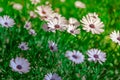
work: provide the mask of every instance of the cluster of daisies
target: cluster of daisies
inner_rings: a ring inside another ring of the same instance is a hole
[[[72,17],[68,20],[64,17],[56,12],[52,10],[51,5],[40,5],[42,6],[38,6],[34,13],[34,11],[30,11],[30,18],[35,18],[37,17],[36,13],[39,14],[41,20],[45,21],[45,25],[44,23],[42,27],[45,31],[50,31],[55,33],[56,31],[57,30],[62,31],[66,31],[71,34],[75,36],[77,35],[75,34],[80,34],[80,30],[79,26],[80,26],[80,21],[83,28],[83,30],[87,30],[85,31],[90,32],[93,34],[99,34],[103,32],[104,32],[104,28],[103,30],[104,25],[103,23],[96,13],[89,13],[85,16],[83,16],[82,20],[78,21],[77,19]],[[30,70],[30,64],[28,60],[24,58],[20,57],[17,57],[10,60],[10,67],[11,67],[13,71],[19,72],[20,74],[29,72]],[[85,53],[89,56],[88,61],[99,62],[101,64],[106,61],[106,53],[105,53],[98,49],[94,49],[94,48],[89,50]],[[84,62],[85,61],[85,57],[82,52],[75,50],[71,51],[67,50],[69,51],[66,51],[65,56],[66,57],[74,63],[76,64],[80,64]],[[0,16],[0,25],[3,27],[9,28],[14,26],[15,25],[15,21],[10,16],[6,15],[2,16]],[[120,33],[119,31],[115,31],[110,34],[110,37],[114,42],[119,44],[120,46]],[[46,74],[44,80],[62,80],[60,76],[58,74],[54,73],[48,73],[50,74]],[[24,28],[29,31],[29,34],[35,36],[37,34],[33,28],[32,30],[32,26],[30,21],[29,20],[25,22]],[[57,52],[58,50],[57,44],[53,41],[48,41],[49,48],[51,52]],[[27,43],[26,42],[22,42],[17,46],[22,50],[29,50],[29,47]],[[76,7],[81,8],[85,8],[86,6],[82,2],[76,1],[78,2],[75,2]],[[13,7],[14,8],[17,10],[23,9],[21,8],[23,7],[19,4],[13,3],[14,4]],[[41,1],[39,0],[31,0],[32,4],[36,4],[35,5]],[[60,0],[63,1],[65,0]]]

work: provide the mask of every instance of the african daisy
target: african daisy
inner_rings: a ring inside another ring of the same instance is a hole
[[[48,41],[50,50],[53,52],[54,52],[58,51],[57,44],[56,43],[52,41]]]
[[[37,12],[40,16],[42,20],[46,20],[53,12],[52,8],[50,6],[46,5],[40,5],[42,6],[38,6],[36,11],[34,12]]]
[[[24,28],[28,30],[29,29],[31,28],[31,22],[28,22],[28,20],[24,26]]]
[[[22,50],[28,50],[29,48],[27,43],[25,42],[21,42],[18,47],[19,48]]]
[[[45,74],[44,80],[62,80],[60,76],[57,75],[59,74],[53,73],[55,74],[50,73],[46,75]]]
[[[75,1],[75,3],[74,3],[76,8],[86,8],[86,6],[83,2],[79,1]]]
[[[11,59],[10,62],[10,67],[11,67],[13,71],[19,72],[20,74],[29,72],[30,68],[30,64],[27,59],[21,58],[22,57],[18,57],[14,59]]]
[[[73,50],[74,51],[66,51],[66,52],[65,56],[69,58],[68,59],[72,61],[77,64],[79,64],[83,62],[84,62],[84,56],[81,52]]]
[[[119,44],[120,46],[120,32],[118,31],[113,31],[110,35],[111,40],[114,41],[114,42]]]
[[[91,30],[92,34],[99,34],[103,32],[104,31],[103,27],[104,27],[103,21],[102,23],[99,18],[96,16],[90,16],[95,14],[94,13],[92,14],[93,13],[88,13],[88,15],[84,16],[81,21],[83,28],[83,30],[87,30],[85,31],[90,32]]]
[[[13,19],[11,18],[9,18],[11,17],[6,15],[2,17],[0,17],[0,23],[3,27],[10,28],[8,27],[13,27],[15,23]]]
[[[100,64],[103,64],[101,63],[106,61],[106,54],[100,50],[96,49],[91,49],[87,51],[87,55],[89,56],[88,60],[90,61],[94,61],[96,64],[97,60]]]
[[[76,26],[72,25],[68,25],[67,32],[70,33],[75,36],[75,35],[80,33],[80,28],[79,30]]]

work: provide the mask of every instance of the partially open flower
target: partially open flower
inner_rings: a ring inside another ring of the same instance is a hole
[[[58,51],[57,44],[55,42],[51,41],[47,42],[49,43],[49,47],[52,52],[54,52]]]

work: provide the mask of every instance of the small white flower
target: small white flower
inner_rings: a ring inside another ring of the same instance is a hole
[[[97,61],[101,64],[103,64],[101,63],[106,61],[106,54],[100,50],[96,49],[91,49],[87,51],[87,55],[89,56],[88,60],[91,61],[97,62]]]
[[[52,8],[50,6],[46,5],[47,6],[43,5],[42,6],[38,6],[36,11],[40,16],[42,20],[44,20],[48,18],[53,12]]]
[[[0,23],[3,27],[10,28],[8,27],[13,27],[15,23],[13,19],[6,15],[2,17],[0,17]]]
[[[29,34],[35,36],[37,34],[34,29],[30,29],[29,32]]]
[[[49,47],[52,52],[54,52],[58,51],[57,44],[55,42],[51,41],[47,42],[49,43]]]
[[[80,22],[77,22],[79,21],[75,18],[71,18],[73,17],[69,18],[69,24],[71,25],[78,26],[76,27],[80,26]]]
[[[119,44],[120,46],[120,32],[118,31],[113,31],[110,35],[111,40],[114,41],[114,42]]]
[[[28,22],[28,20],[24,26],[25,29],[29,30],[31,27],[31,22]]]
[[[19,44],[18,48],[20,48],[22,50],[28,50],[29,48],[27,43],[25,42],[21,42],[21,44]]]
[[[14,9],[18,10],[22,10],[23,6],[22,5],[18,3],[14,3],[13,6]]]
[[[86,6],[83,2],[79,1],[75,1],[75,7],[80,8],[86,8]]]
[[[1,8],[0,6],[0,12],[4,11],[3,10],[2,6]]]
[[[35,5],[39,3],[41,1],[39,0],[30,0],[32,4],[36,4]]]
[[[81,52],[73,50],[74,51],[67,51],[65,55],[67,58],[68,56],[68,59],[74,62],[74,63],[79,64],[83,62],[84,62],[84,56]]]
[[[92,34],[99,34],[103,32],[105,30],[101,28],[105,27],[104,26],[103,22],[101,22],[99,18],[96,16],[92,16],[90,15],[94,15],[94,12],[93,14],[89,14],[83,17],[81,21],[83,28],[83,30],[87,30],[85,31],[90,32],[91,30]]]
[[[68,25],[67,32],[70,33],[75,36],[75,35],[80,33],[80,29],[77,29],[77,27],[73,25]]]
[[[50,73],[46,75],[45,76],[44,80],[62,80],[60,76],[57,75],[59,74],[53,73],[55,74]]]
[[[37,16],[35,12],[34,11],[30,11],[29,13],[31,18],[36,18]]]
[[[22,57],[18,57],[14,59],[11,59],[10,62],[10,67],[11,67],[13,71],[19,72],[20,74],[29,72],[30,68],[30,64],[27,59],[21,58]]]

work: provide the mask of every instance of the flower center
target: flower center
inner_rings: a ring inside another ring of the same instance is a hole
[[[22,46],[21,45],[21,49],[24,49],[26,47]]]
[[[21,65],[17,65],[17,67],[16,68],[20,70],[21,68],[22,70],[22,66]]]
[[[55,48],[52,46],[50,46],[50,49],[53,50]]]
[[[95,53],[94,58],[98,58],[98,55],[96,54]]]
[[[78,58],[78,56],[74,55],[71,56],[76,59]]]
[[[45,14],[47,13],[43,10],[42,13]]]
[[[55,25],[55,28],[60,28],[60,26],[59,25]]]
[[[91,27],[89,28],[94,28],[96,27],[92,24],[88,25]]]
[[[119,37],[116,39],[120,41],[120,37]]]
[[[49,80],[56,80],[53,78],[51,79]]]
[[[8,25],[8,23],[6,22],[3,24]]]
[[[74,31],[72,30],[69,32],[74,33]]]

